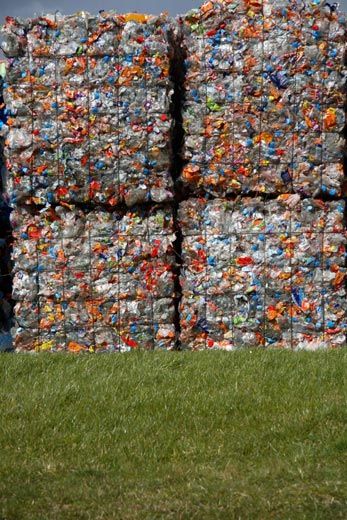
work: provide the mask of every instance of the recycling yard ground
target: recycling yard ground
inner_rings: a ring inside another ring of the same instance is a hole
[[[347,386],[346,381],[347,351],[313,353],[269,352],[253,350],[229,354],[219,352],[138,354],[89,357],[0,355],[1,386],[0,411],[0,520],[141,519],[342,519],[347,518]]]

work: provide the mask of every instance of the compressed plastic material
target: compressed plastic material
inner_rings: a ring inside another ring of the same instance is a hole
[[[183,297],[181,305],[181,338],[183,348],[195,349],[216,348],[231,350],[242,347],[269,347],[274,348],[313,349],[346,345],[347,311],[345,278],[346,235],[343,221],[345,202],[325,202],[311,199],[300,200],[299,195],[283,195],[276,199],[264,202],[261,198],[242,198],[235,201],[192,199],[182,203],[179,213],[183,236],[182,256],[183,264],[181,279]]]
[[[335,5],[319,0],[308,2],[296,0],[268,0],[252,1],[212,0],[191,11],[183,18],[182,29],[185,46],[187,50],[185,87],[186,91],[183,119],[185,134],[184,167],[181,179],[196,194],[207,192],[219,196],[227,194],[256,192],[274,194],[293,192],[308,196],[326,195],[340,196],[343,177],[342,155],[345,142],[342,132],[345,124],[345,89],[346,73],[344,66],[346,20]]]
[[[15,240],[13,249],[14,271],[13,298],[17,301],[15,309],[16,316],[15,343],[18,350],[37,351],[124,351],[134,349],[172,349],[175,345],[174,308],[174,258],[172,245],[175,239],[173,228],[172,213],[170,209],[136,210],[122,213],[97,210],[89,212],[59,206],[54,209],[46,208],[40,212],[22,209],[15,211],[12,216]]]
[[[102,11],[96,18],[84,12],[71,16],[49,15],[26,21],[8,18],[3,29],[3,48],[9,60],[4,96],[11,116],[2,132],[7,131],[6,152],[13,201],[17,203],[42,204],[58,202],[81,203],[91,202],[114,206],[124,201],[128,206],[148,201],[162,202],[172,199],[172,180],[170,174],[170,135],[172,120],[170,113],[172,86],[170,81],[168,36],[169,20],[166,15],[154,16],[135,14],[119,15]]]
[[[96,17],[83,12],[71,16],[49,15],[26,21],[7,18],[3,31],[3,48],[9,60],[5,88],[6,116],[0,123],[0,137],[4,136],[13,212],[13,297],[15,304],[14,340],[17,351],[120,352],[136,349],[173,349],[181,343],[183,349],[236,349],[244,347],[310,349],[345,346],[347,329],[345,204],[337,199],[342,196],[345,113],[345,73],[343,65],[346,22],[335,5],[318,0],[307,3],[297,0],[211,0],[173,24],[166,15],[154,16],[101,12]],[[0,293],[0,309],[11,309],[8,292]],[[8,264],[8,241],[6,237],[0,256]],[[185,97],[182,88],[184,71],[180,60],[186,52]],[[184,147],[181,123],[181,108],[183,112]],[[170,74],[177,87],[174,96]]]

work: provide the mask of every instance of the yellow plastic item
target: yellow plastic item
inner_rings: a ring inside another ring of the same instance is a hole
[[[129,13],[124,15],[124,19],[128,22],[133,21],[139,23],[145,23],[148,19],[148,15],[137,13]]]
[[[37,343],[35,348],[36,352],[43,352],[52,350],[52,349],[54,346],[54,341],[52,340],[41,343]]]

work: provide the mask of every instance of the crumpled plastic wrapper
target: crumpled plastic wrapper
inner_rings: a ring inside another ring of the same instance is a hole
[[[144,210],[138,209],[125,213],[96,210],[87,212],[71,207],[59,206],[55,208],[48,207],[42,210],[18,209],[12,214],[14,233],[13,259],[14,265],[13,297],[17,302],[15,308],[16,324],[14,335],[17,350],[34,351],[54,351],[65,350],[73,352],[88,351],[109,352],[136,349],[171,349],[175,346],[174,305],[174,262],[173,243],[176,237],[173,228],[172,210],[163,208]]]
[[[220,349],[231,350],[243,347],[286,348],[315,350],[320,348],[345,346],[346,341],[347,309],[345,280],[346,234],[343,220],[345,204],[341,201],[325,203],[319,200],[310,199],[300,200],[300,196],[287,194],[273,200],[265,201],[259,198],[242,198],[235,201],[192,199],[182,203],[179,213],[183,236],[182,256],[183,260],[181,279],[183,298],[181,304],[181,335],[182,347],[195,350],[204,349]]]
[[[275,194],[292,192],[315,197],[322,193],[336,196],[340,196],[343,177],[342,159],[345,142],[342,132],[345,124],[345,92],[346,72],[344,64],[346,20],[334,5],[324,1],[306,2],[289,0],[235,1],[212,0],[191,11],[183,18],[182,29],[184,44],[187,50],[185,88],[186,92],[183,119],[185,133],[184,168],[182,174],[182,182],[196,194],[207,192],[216,196],[253,192]]]
[[[4,92],[5,101],[11,116],[1,133],[7,133],[5,150],[13,200],[17,203],[40,204],[65,202],[72,203],[98,203],[112,207],[124,202],[129,206],[147,201],[162,202],[172,199],[172,180],[170,174],[170,136],[172,121],[170,110],[172,87],[170,79],[168,33],[170,22],[166,15],[156,16],[134,14],[122,15],[102,11],[96,18],[84,12],[72,16],[50,15],[25,21],[8,17],[3,30],[3,48],[8,58],[8,72]]]

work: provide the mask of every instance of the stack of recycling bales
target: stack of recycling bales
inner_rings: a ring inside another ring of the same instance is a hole
[[[169,58],[166,16],[155,17],[136,14],[123,15],[101,12],[96,18],[82,12],[72,16],[49,15],[26,21],[8,18],[4,30],[4,50],[9,59],[5,101],[10,112],[6,149],[13,204],[14,252],[15,269],[13,296],[17,300],[15,338],[17,348],[25,350],[114,351],[135,348],[173,348],[175,341],[173,298],[173,228],[172,211],[168,203],[173,197],[170,170],[170,101],[172,89],[169,77]]]
[[[134,348],[174,348],[179,330],[183,349],[223,348],[228,350],[248,346],[303,349],[341,346],[346,342],[346,248],[343,159],[345,116],[345,73],[343,64],[346,23],[334,4],[319,0],[308,3],[298,0],[210,0],[174,23],[164,15],[158,17],[135,14],[124,15],[102,12],[96,17],[83,13],[66,17],[49,15],[26,21],[8,18],[4,28],[3,48],[9,59],[8,76],[4,94],[8,112],[6,152],[13,206],[14,250],[15,341],[18,350],[122,351]],[[183,55],[186,54],[183,107],[181,93]],[[181,115],[185,137],[181,158],[178,149],[182,139]],[[176,92],[173,97],[170,73],[175,75]],[[179,279],[175,258],[183,262]]]
[[[188,348],[234,348],[253,345],[312,349],[344,345],[346,341],[346,318],[344,202],[338,199],[342,196],[345,111],[345,76],[343,60],[346,22],[334,5],[318,0],[308,3],[297,0],[273,0],[253,1],[211,0],[186,15],[183,20],[183,37],[187,51],[183,122],[185,131],[184,166],[181,177],[182,186],[194,197],[181,205],[180,216],[183,238],[182,298],[181,311],[182,345]]]

